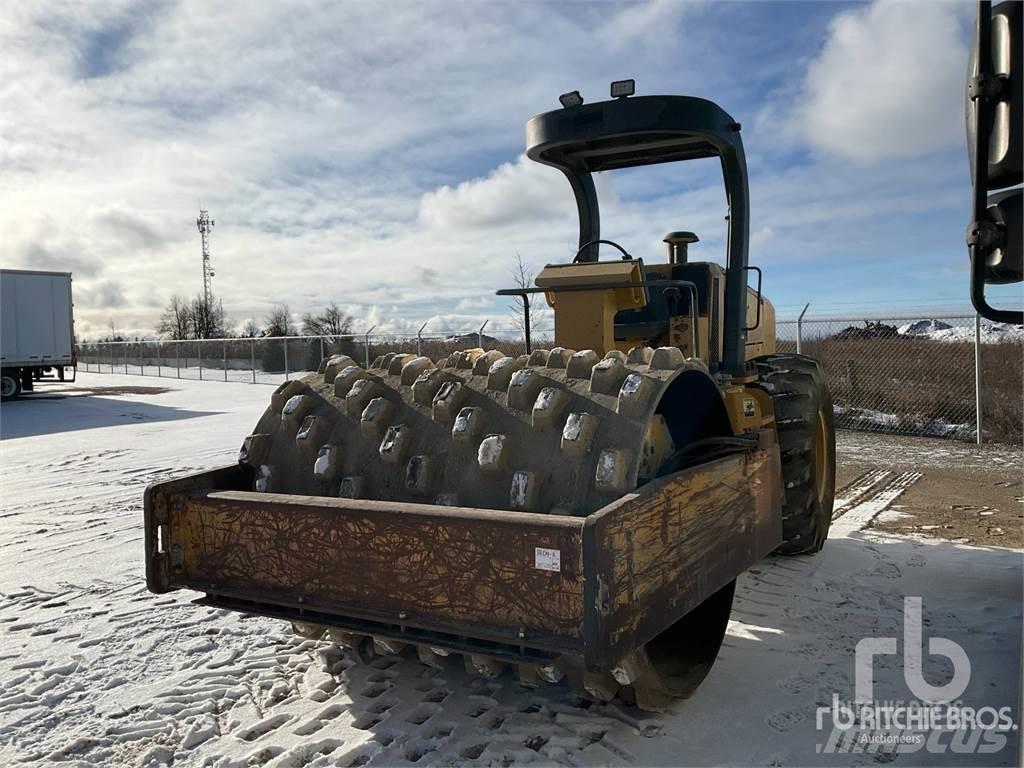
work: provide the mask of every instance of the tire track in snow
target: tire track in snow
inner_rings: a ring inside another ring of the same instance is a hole
[[[856,503],[869,493],[879,483],[891,474],[888,470],[874,469],[863,474],[849,483],[839,491],[834,501],[832,518],[833,522],[844,514]]]
[[[877,515],[882,512],[923,476],[921,472],[904,472],[895,476],[889,482],[874,493],[850,507],[833,522],[829,536],[833,538],[845,537],[868,526]]]

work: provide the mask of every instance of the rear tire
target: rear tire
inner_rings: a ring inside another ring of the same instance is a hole
[[[13,369],[4,369],[0,375],[0,399],[6,401],[15,399],[21,394],[21,383],[18,371]]]
[[[828,535],[833,507],[835,487],[835,439],[831,396],[821,364],[812,358],[795,354],[773,354],[753,360],[760,378],[753,386],[768,394],[773,404],[782,465],[785,499],[783,506],[783,543],[776,551],[785,555],[812,554],[821,550]]]

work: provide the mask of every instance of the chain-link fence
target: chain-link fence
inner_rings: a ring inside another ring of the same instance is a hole
[[[864,321],[850,318],[822,318],[778,322],[778,351],[800,351],[821,361],[826,371],[834,403],[836,428],[971,440],[979,439],[979,426],[984,441],[1020,443],[1024,436],[1022,425],[1022,365],[1024,361],[1024,338],[1012,328],[978,321],[974,315],[921,319],[913,318],[884,318]]]
[[[452,352],[474,346],[484,346],[515,356],[525,353],[525,342],[520,339],[499,339],[480,332],[454,335],[419,335],[414,337],[382,334],[359,334],[343,336],[300,336],[216,339],[176,341],[151,340],[79,343],[77,350],[78,367],[84,371],[202,380],[277,384],[292,377],[316,370],[324,357],[344,353],[367,367],[377,356],[391,352],[416,353],[438,361]],[[542,338],[534,347],[545,345]]]
[[[920,319],[914,318],[886,318],[867,321],[853,318],[823,318],[777,321],[778,351],[799,351],[822,360],[833,395],[835,420],[837,428],[970,440],[983,440],[1019,444],[1024,438],[1022,403],[1024,356],[1024,337],[1009,327],[978,323],[973,315]],[[364,333],[345,336],[307,336],[221,339],[194,341],[85,342],[78,347],[78,366],[87,371],[210,380],[276,384],[305,372],[315,371],[325,355],[345,354],[367,366],[376,356],[392,352],[418,353],[437,361],[456,350],[479,346],[515,356],[527,351],[521,336],[494,337],[483,332],[455,334],[424,333],[425,325],[416,336]],[[552,346],[551,328],[541,328],[534,331],[534,348]]]

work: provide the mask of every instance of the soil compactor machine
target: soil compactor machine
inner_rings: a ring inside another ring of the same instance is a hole
[[[546,266],[531,288],[498,292],[521,296],[528,315],[530,296],[541,292],[554,311],[556,347],[518,356],[471,348],[437,361],[411,354],[385,354],[362,368],[353,359],[335,355],[315,374],[283,383],[244,444],[238,464],[150,486],[145,495],[145,544],[148,588],[156,593],[185,588],[206,593],[197,603],[290,620],[300,634],[329,638],[361,655],[415,653],[426,665],[452,663],[459,654],[470,671],[491,678],[510,668],[528,686],[566,681],[581,695],[606,700],[618,695],[650,710],[691,693],[710,670],[728,625],[736,576],[774,550],[784,554],[814,553],[823,547],[831,518],[835,462],[832,404],[821,367],[813,358],[776,352],[773,306],[760,295],[760,270],[747,264],[749,240],[747,175],[739,125],[714,102],[681,96],[624,97],[583,106],[577,98],[526,123],[527,154],[568,177],[579,210],[579,249],[572,263]],[[729,207],[726,264],[690,261],[688,231],[667,236],[668,261],[649,265],[601,235],[593,172],[641,165],[720,157]],[[757,272],[757,290],[748,287],[748,273]],[[616,257],[599,259],[603,243]]]

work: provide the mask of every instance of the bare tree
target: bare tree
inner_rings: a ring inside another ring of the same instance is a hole
[[[191,307],[186,299],[177,295],[173,295],[164,309],[157,328],[158,333],[165,337],[175,340],[190,339],[193,329]]]
[[[355,355],[355,344],[352,335],[354,319],[340,308],[336,303],[332,303],[320,313],[316,315],[309,313],[304,314],[302,320],[302,329],[305,334],[316,336],[329,336],[334,338],[325,345],[319,344],[312,347],[314,361],[319,362],[321,349],[324,353]]]
[[[265,329],[264,335],[270,337],[290,336],[295,334],[296,329],[292,322],[291,313],[287,304],[277,304],[263,317]]]
[[[258,337],[262,334],[261,330],[253,318],[246,319],[246,321],[241,331],[240,336],[243,338],[254,338]]]
[[[117,329],[116,324],[113,317],[111,316],[108,321],[109,335],[108,341],[123,341],[125,340],[121,333]]]
[[[537,332],[541,329],[547,318],[547,308],[540,294],[535,294],[531,297],[521,296],[514,296],[508,307],[511,313],[511,320],[513,325],[522,335],[526,335],[526,327],[524,313],[524,304],[528,299],[530,308],[529,330],[531,338],[536,339]],[[534,276],[525,264],[519,252],[517,250],[511,276],[517,288],[532,288]]]
[[[304,314],[302,320],[302,330],[306,335],[327,336],[343,336],[351,334],[354,321],[352,317],[343,311],[337,304],[332,302],[327,308],[317,315],[309,313]]]
[[[193,338],[199,339],[218,338],[226,336],[225,317],[222,302],[211,299],[207,300],[202,296],[197,296],[191,303],[191,315],[193,331]]]
[[[288,304],[275,304],[263,319],[264,326],[263,337],[280,337],[296,335],[296,329],[292,321],[292,317]],[[264,342],[260,344],[260,353],[263,370],[268,371],[280,371],[286,369],[286,352],[289,344],[286,339],[279,342]],[[294,342],[291,349],[295,352]]]

